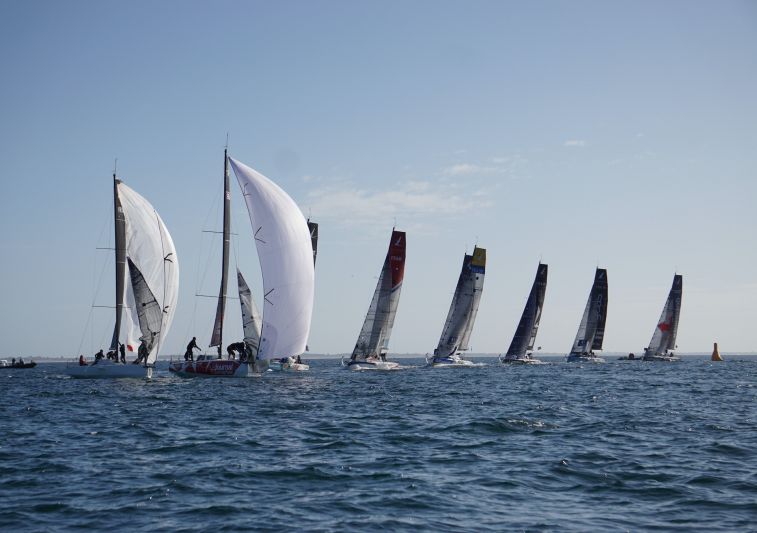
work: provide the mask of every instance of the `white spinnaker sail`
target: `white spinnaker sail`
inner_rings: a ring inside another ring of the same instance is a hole
[[[305,352],[311,322],[314,294],[314,276],[313,253],[310,234],[305,217],[289,195],[268,178],[251,168],[229,157],[247,205],[262,272],[264,293],[260,349],[258,355],[259,359],[271,359],[299,355]]]
[[[146,362],[149,366],[156,361],[159,350],[170,328],[176,308],[179,282],[179,264],[173,241],[165,225],[155,209],[147,200],[123,183],[118,183],[118,191],[126,222],[126,255],[136,265],[163,312],[163,318],[159,337],[150,351]],[[134,291],[129,281],[126,290],[126,317],[127,343],[137,349],[139,344],[138,339],[141,334],[135,304]]]
[[[262,319],[259,311],[252,297],[251,291],[244,278],[241,272],[237,268],[238,290],[242,315],[244,337],[244,341],[252,350],[254,355],[258,352],[260,341]]]

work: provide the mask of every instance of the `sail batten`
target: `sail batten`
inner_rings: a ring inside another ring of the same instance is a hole
[[[538,330],[545,297],[547,283],[548,269],[548,265],[540,263],[537,268],[537,272],[523,312],[515,333],[507,352],[506,359],[524,359],[528,350],[533,350]]]
[[[360,361],[372,357],[379,357],[387,353],[389,341],[400,297],[404,272],[406,245],[406,236],[405,232],[393,230],[388,251],[368,311],[351,357],[352,361]]]
[[[472,331],[475,321],[484,284],[486,256],[486,249],[474,247],[473,254],[464,256],[463,263],[456,287],[439,342],[433,354],[441,357],[453,355],[458,352],[468,350]]]
[[[579,328],[570,353],[572,355],[581,355],[588,354],[594,350],[602,350],[607,310],[608,282],[606,269],[596,268],[595,277],[586,305]]]
[[[312,242],[307,223],[298,206],[287,193],[267,177],[230,157],[229,162],[236,176],[248,210],[263,277],[263,307],[260,345],[258,353],[258,359],[270,359],[301,355],[305,351],[312,316],[314,292],[314,270]]]

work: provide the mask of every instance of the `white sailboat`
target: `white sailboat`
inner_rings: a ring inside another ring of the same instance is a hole
[[[244,377],[259,373],[270,360],[292,358],[296,361],[305,350],[311,322],[314,291],[314,265],[310,233],[305,218],[291,197],[271,180],[253,169],[229,157],[225,157],[225,170],[230,165],[236,176],[248,209],[263,279],[264,303],[262,315],[257,311],[244,278],[238,273],[238,282],[248,358],[244,359],[211,359],[177,364],[174,371],[181,376]],[[225,288],[222,280],[221,294],[225,299]],[[260,328],[257,327],[257,316],[261,316]],[[228,266],[225,259],[224,269]]]
[[[682,300],[682,275],[675,274],[671,288],[649,345],[646,349],[642,361],[659,361],[670,362],[681,360],[675,354],[677,332]]]
[[[544,303],[547,283],[548,265],[539,263],[536,275],[523,312],[514,336],[505,356],[500,358],[501,363],[516,364],[543,364],[543,362],[532,357],[532,351],[534,347]]]
[[[398,363],[386,360],[388,345],[399,301],[404,275],[406,244],[406,232],[398,231],[393,229],[387,253],[368,312],[354,349],[349,361],[342,360],[342,365],[346,368],[352,370],[395,370],[401,368]]]
[[[608,286],[607,273],[606,269],[596,268],[595,277],[580,325],[570,353],[567,358],[567,362],[580,362],[603,363],[604,359],[596,355],[593,351],[602,349],[607,314]]]
[[[427,356],[427,365],[433,367],[468,367],[483,366],[483,364],[470,361],[462,358],[461,354],[469,349],[470,339],[477,314],[484,283],[486,259],[486,250],[475,246],[472,255],[465,254],[461,270],[453,297],[438,345],[434,352],[433,356]]]
[[[113,174],[115,235],[116,316],[110,351],[117,354],[122,346],[124,351],[137,352],[140,356],[133,362],[121,362],[121,360],[100,359],[90,364],[68,365],[65,373],[76,378],[96,378],[151,377],[160,349],[169,330],[176,309],[179,281],[179,265],[173,241],[165,225],[155,209],[148,201],[123,183]]]

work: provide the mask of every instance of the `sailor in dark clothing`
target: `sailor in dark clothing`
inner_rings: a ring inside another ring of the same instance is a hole
[[[120,344],[119,350],[120,352],[120,362],[124,364],[126,363],[125,348],[125,344]]]
[[[146,361],[149,353],[146,344],[143,340],[138,349],[138,356],[136,360],[135,360],[133,364],[138,364],[144,360],[145,361]]]
[[[196,337],[193,337],[189,344],[187,346],[186,351],[184,355],[185,361],[189,361],[194,359],[193,355],[193,351],[195,348],[199,350],[201,348],[197,345],[196,341]]]
[[[95,355],[95,359],[94,364],[95,364],[105,357],[105,356],[102,349],[100,349]]]
[[[227,352],[230,360],[231,359],[235,358],[235,354],[239,354],[240,359],[245,350],[245,346],[244,342],[237,342],[230,344],[227,348]]]

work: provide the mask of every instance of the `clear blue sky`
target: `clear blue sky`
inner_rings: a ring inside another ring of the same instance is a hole
[[[212,327],[213,301],[193,295],[217,293],[219,264],[215,237],[201,231],[218,229],[223,146],[228,131],[231,155],[276,180],[321,227],[311,350],[334,353],[351,351],[369,303],[393,223],[409,233],[405,284],[390,347],[395,352],[428,352],[436,346],[464,254],[476,242],[488,250],[487,279],[472,343],[476,352],[502,352],[508,347],[540,258],[551,266],[539,343],[545,351],[564,352],[570,348],[597,264],[608,269],[610,301],[605,350],[639,352],[648,342],[676,270],[684,275],[684,296],[678,343],[681,351],[707,351],[717,339],[723,351],[753,351],[757,345],[757,208],[757,3],[741,1],[409,2],[223,2],[8,1],[0,3],[0,322],[0,356],[92,353],[108,341],[112,311],[97,308],[87,329],[90,304],[112,305],[112,266],[97,246],[107,246],[112,205],[110,176],[116,156],[120,175],[159,210],[174,238],[181,263],[179,309],[164,353],[180,353],[192,334],[207,345]],[[233,190],[236,260],[259,297],[260,274],[243,202]],[[230,302],[227,340],[242,335],[236,300]]]

